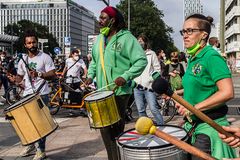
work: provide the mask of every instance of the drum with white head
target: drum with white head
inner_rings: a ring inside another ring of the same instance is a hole
[[[122,160],[184,160],[188,159],[187,157],[187,153],[186,153],[180,149],[164,140],[154,135],[149,134],[147,135],[142,135],[138,133],[135,129],[130,129],[119,136],[117,140],[117,144],[119,148],[121,157]],[[179,127],[170,125],[163,125],[156,127],[160,130],[161,130],[166,133],[178,138],[178,139],[183,141],[187,141],[188,138],[187,133],[185,130]]]

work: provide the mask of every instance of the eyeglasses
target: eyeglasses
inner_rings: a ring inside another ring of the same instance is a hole
[[[190,35],[194,33],[192,32],[204,31],[204,29],[199,29],[187,28],[189,29],[184,30],[186,29],[180,30],[180,34],[183,36],[186,32],[187,35]]]

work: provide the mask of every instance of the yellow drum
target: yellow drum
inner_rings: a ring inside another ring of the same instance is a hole
[[[101,128],[112,125],[120,120],[120,118],[113,91],[103,91],[99,92],[96,92],[88,96],[84,99],[85,107],[87,108],[88,114],[89,123],[91,128]]]
[[[48,108],[43,102],[39,95],[34,94],[24,98],[18,102],[10,106],[4,110],[5,116],[6,114],[6,119],[10,120],[10,121],[21,141],[23,145],[28,145],[37,141],[53,132],[58,126],[53,120],[51,116]]]

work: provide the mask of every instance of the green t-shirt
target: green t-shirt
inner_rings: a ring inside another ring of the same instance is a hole
[[[217,81],[225,78],[229,78],[231,77],[231,73],[228,68],[226,62],[219,53],[210,46],[206,46],[194,57],[189,59],[187,69],[184,75],[183,79],[184,95],[184,99],[194,106],[195,105],[203,101],[215,93],[218,89],[216,85]]]
[[[216,85],[216,81],[226,78],[230,78],[231,74],[224,59],[223,59],[219,53],[210,46],[205,46],[196,56],[189,59],[187,69],[184,75],[183,79],[184,95],[184,99],[194,106],[195,105],[203,101],[215,93],[218,89]],[[194,143],[197,134],[205,134],[209,136],[211,141],[211,150],[212,156],[217,157],[215,158],[221,159],[224,157],[229,158],[233,158],[236,156],[234,150],[220,139],[217,133],[218,132],[206,123],[201,123],[196,127],[192,137],[192,143]],[[226,117],[224,117],[214,120],[214,121],[220,125],[224,125],[228,126],[229,124],[226,119]],[[184,127],[187,130],[191,129],[192,125],[187,122]],[[192,116],[192,119],[195,119],[197,117]]]

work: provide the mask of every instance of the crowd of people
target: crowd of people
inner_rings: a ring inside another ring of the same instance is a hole
[[[95,79],[97,89],[108,86],[108,89],[114,91],[117,108],[120,115],[120,121],[110,126],[101,128],[100,131],[107,153],[109,160],[116,160],[120,159],[118,148],[116,144],[116,138],[124,131],[125,125],[126,109],[130,97],[133,93],[139,117],[146,116],[146,106],[149,106],[152,113],[155,125],[164,125],[163,117],[159,110],[156,95],[154,91],[160,88],[152,88],[152,84],[160,76],[167,80],[173,91],[182,96],[188,102],[208,116],[221,126],[227,131],[233,133],[236,137],[226,137],[226,135],[221,134],[204,122],[199,119],[196,115],[192,114],[183,106],[177,103],[178,113],[184,117],[189,116],[191,120],[185,118],[185,123],[183,127],[188,131],[192,130],[191,139],[191,144],[197,148],[219,159],[226,158],[236,158],[234,147],[240,147],[240,128],[232,128],[226,118],[228,109],[226,102],[234,97],[233,85],[230,72],[225,60],[219,53],[219,43],[215,37],[209,38],[213,19],[200,14],[194,14],[186,18],[183,25],[183,29],[180,32],[183,37],[184,44],[187,53],[175,51],[167,54],[162,48],[155,52],[151,49],[150,42],[146,34],[141,34],[136,38],[127,29],[122,13],[114,7],[108,6],[101,11],[99,19],[100,33],[92,49],[92,53],[81,57],[81,51],[75,48],[72,51],[69,57],[65,60],[60,77],[66,77],[66,83],[71,83],[74,90],[81,89],[81,84],[88,85],[92,84]],[[23,45],[28,53],[19,60],[17,70],[14,65],[14,59],[4,51],[0,51],[0,88],[3,84],[4,90],[3,98],[6,98],[6,92],[10,84],[24,83],[24,96],[30,95],[36,92],[40,88],[40,95],[46,105],[49,105],[49,95],[50,90],[47,81],[56,78],[56,70],[53,59],[47,54],[39,50],[37,46],[38,38],[33,30],[29,30],[25,33]],[[31,151],[36,150],[34,160],[44,159],[46,157],[45,150],[46,137],[43,137],[36,143],[27,147],[21,152],[21,156],[28,156]],[[136,88],[130,87],[128,81],[133,81],[138,84]],[[70,93],[69,99],[77,93]],[[192,156],[192,160],[198,160],[198,157]]]

